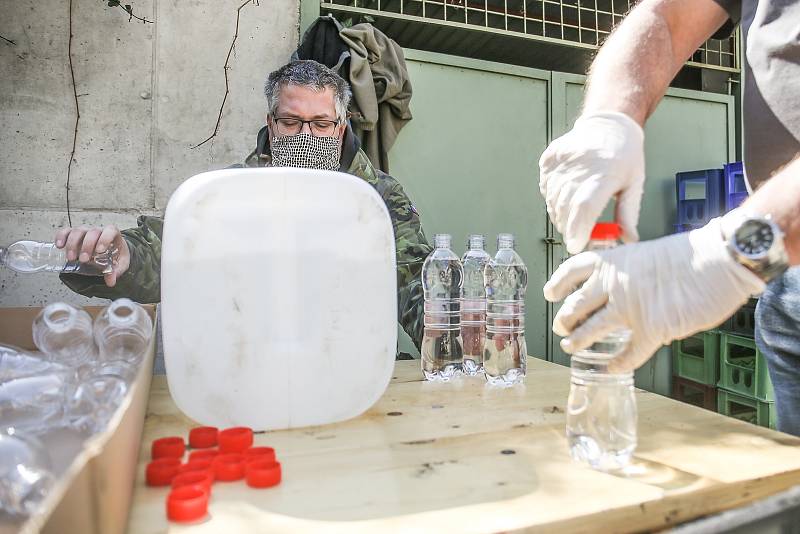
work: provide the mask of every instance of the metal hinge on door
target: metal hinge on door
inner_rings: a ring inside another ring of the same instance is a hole
[[[563,242],[555,238],[548,237],[544,237],[543,240],[546,244],[551,245],[558,245],[560,246],[564,244]]]

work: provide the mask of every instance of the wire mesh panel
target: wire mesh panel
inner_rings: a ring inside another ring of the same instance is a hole
[[[639,0],[325,0],[321,5],[324,11],[344,11],[443,24],[497,32],[516,34],[533,38],[557,41],[563,44],[585,48],[597,48]],[[733,71],[739,71],[737,34],[722,40],[709,40],[691,57],[690,65]]]

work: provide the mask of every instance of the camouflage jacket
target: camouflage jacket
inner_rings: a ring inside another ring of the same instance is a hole
[[[343,145],[340,171],[360,177],[373,186],[383,199],[390,214],[395,235],[398,297],[398,321],[419,349],[423,332],[423,293],[421,283],[421,271],[424,260],[432,250],[424,234],[418,214],[402,187],[394,178],[374,168],[366,155],[360,148],[357,137],[348,128]],[[86,296],[112,299],[127,297],[142,303],[160,302],[160,263],[163,220],[157,217],[141,216],[138,220],[138,227],[121,231],[129,246],[131,256],[130,267],[117,281],[115,287],[109,289],[100,277],[89,277],[72,274],[62,274],[61,279],[71,290]],[[246,158],[244,163],[232,167],[258,167],[269,166],[271,161],[266,126],[259,132],[256,149]]]

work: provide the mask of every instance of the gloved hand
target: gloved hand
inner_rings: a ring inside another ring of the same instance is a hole
[[[606,250],[585,252],[570,258],[559,267],[543,288],[545,298],[550,302],[565,301],[553,321],[553,331],[564,338],[560,345],[565,352],[573,353],[585,348],[612,331],[626,328],[633,331],[628,347],[610,363],[609,370],[613,372],[630,371],[642,365],[664,344],[716,326],[728,317],[750,297],[763,291],[765,284],[759,277],[735,261],[728,251],[721,232],[722,219],[717,218],[700,229],[651,241],[626,245]]]
[[[637,225],[645,175],[644,160],[644,134],[642,129],[630,116],[617,112],[603,112],[580,116],[571,131],[551,143],[540,157],[540,190],[545,199],[549,216],[556,228],[564,237],[567,249],[572,254],[577,254],[585,248],[594,224],[612,197],[617,196],[616,221],[622,228],[624,242],[638,241]]]

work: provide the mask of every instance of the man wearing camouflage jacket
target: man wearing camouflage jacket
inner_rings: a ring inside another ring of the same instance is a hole
[[[256,148],[239,167],[302,166],[346,172],[365,180],[379,193],[388,208],[395,236],[398,294],[398,321],[419,349],[423,333],[423,296],[420,274],[424,260],[432,250],[425,237],[417,212],[401,186],[395,179],[373,167],[345,120],[350,92],[346,82],[327,67],[313,61],[299,61],[288,64],[271,74],[265,87],[269,108],[266,125],[258,134]],[[61,274],[61,280],[74,291],[83,295],[105,298],[128,297],[142,303],[160,302],[160,266],[163,219],[142,215],[138,220],[138,227],[120,231],[113,226],[102,228],[64,228],[57,233],[55,241],[59,248],[66,247],[68,258],[86,261],[93,252],[102,252],[114,246],[120,250],[120,259],[114,271],[103,279],[72,274]]]

